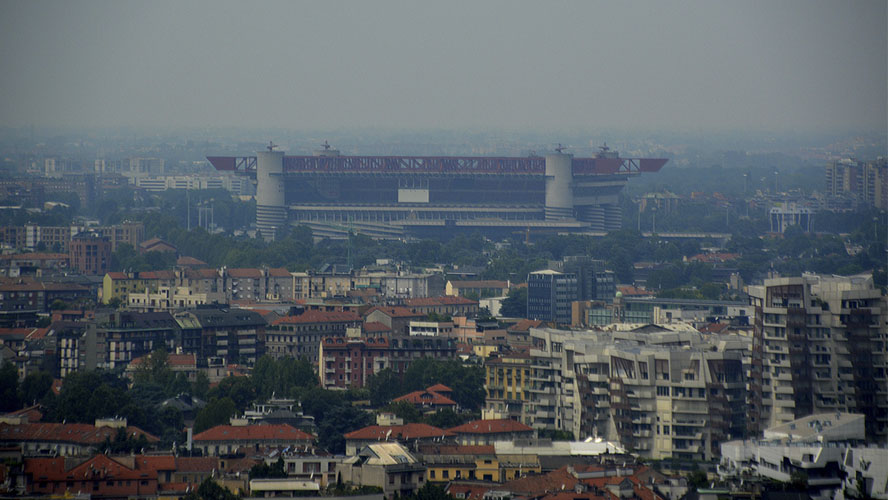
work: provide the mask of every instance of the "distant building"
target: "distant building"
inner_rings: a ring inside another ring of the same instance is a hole
[[[771,208],[769,212],[770,230],[773,233],[785,233],[786,229],[791,226],[799,226],[803,231],[808,232],[812,231],[812,217],[814,212],[811,208],[798,206],[794,203],[790,203],[784,202],[777,206]]]
[[[529,319],[535,319],[562,324],[571,324],[571,303],[577,295],[577,276],[572,273],[563,273],[551,270],[544,270],[530,273],[527,279],[528,290],[527,299],[527,314]]]
[[[91,232],[84,232],[73,237],[69,245],[69,260],[71,268],[85,275],[94,276],[103,276],[110,270],[112,249],[111,243],[109,239],[97,233]]]
[[[219,456],[235,454],[241,448],[252,450],[259,450],[265,448],[307,447],[312,445],[314,437],[304,432],[285,424],[274,425],[261,424],[240,426],[228,425],[220,425],[197,434],[193,437],[194,447],[202,452],[204,456]]]
[[[825,167],[826,178],[825,193],[830,198],[848,198],[884,210],[888,209],[888,159],[880,157],[874,161],[864,162],[851,159],[834,160]]]
[[[333,312],[310,310],[294,316],[286,316],[275,321],[267,334],[266,341],[269,355],[277,359],[285,357],[305,358],[317,365],[319,361],[319,349],[322,339],[332,337],[345,337],[348,329],[360,329],[361,319],[356,313],[346,311],[340,312]]]

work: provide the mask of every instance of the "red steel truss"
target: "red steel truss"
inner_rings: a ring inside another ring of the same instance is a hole
[[[285,174],[362,173],[371,174],[461,174],[545,175],[545,157],[487,157],[427,156],[284,156],[283,169]],[[668,160],[665,159],[613,158],[572,158],[573,175],[633,174],[658,171]],[[256,166],[256,157],[215,157],[206,157],[216,169],[222,171],[232,171],[244,175],[255,176]]]

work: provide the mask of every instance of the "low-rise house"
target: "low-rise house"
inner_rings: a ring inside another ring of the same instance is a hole
[[[37,496],[57,496],[62,497],[76,491],[87,493],[93,498],[142,498],[156,496],[158,489],[158,474],[155,468],[140,466],[139,461],[129,457],[112,458],[99,454],[81,463],[74,465],[63,458],[34,458],[26,459],[24,464],[25,494]]]
[[[379,322],[389,327],[395,336],[409,336],[409,325],[411,321],[420,321],[426,318],[427,314],[416,312],[404,307],[382,307],[376,306],[368,310],[364,315],[364,322]]]
[[[175,353],[167,355],[167,365],[174,374],[183,373],[189,382],[194,382],[198,373],[196,356],[190,353],[184,354],[177,354]],[[134,380],[135,375],[139,370],[144,369],[145,363],[149,360],[151,355],[148,355],[139,357],[133,360],[129,363],[124,371],[124,375],[130,380]]]
[[[220,425],[199,433],[193,437],[194,447],[200,450],[204,456],[218,456],[234,454],[241,448],[251,449],[257,451],[270,448],[305,447],[311,446],[315,437],[286,424],[268,425]]]
[[[422,411],[437,411],[445,409],[457,410],[458,406],[456,402],[451,399],[452,389],[439,383],[438,385],[427,388],[425,390],[415,391],[401,396],[394,399],[393,402],[405,402],[411,404],[418,409]]]
[[[385,497],[390,499],[395,496],[405,496],[415,492],[425,484],[426,468],[402,445],[398,443],[377,443],[368,445],[359,451],[357,455],[347,459],[336,468],[343,482],[357,485],[370,486],[376,486],[382,488]]]
[[[515,420],[503,419],[494,420],[476,420],[446,430],[449,436],[453,436],[460,445],[486,445],[501,441],[513,441],[518,439],[534,438],[536,433],[534,429]]]
[[[305,481],[311,481],[318,484],[322,488],[336,483],[337,479],[336,474],[336,468],[345,458],[341,456],[326,455],[303,453],[298,450],[291,450],[282,455],[284,463],[284,470],[287,474],[289,478]]]
[[[446,434],[444,430],[427,424],[418,423],[386,426],[380,425],[372,425],[345,434],[346,444],[346,454],[351,456],[356,454],[367,445],[380,442],[398,442],[408,446],[424,442],[440,441]]]

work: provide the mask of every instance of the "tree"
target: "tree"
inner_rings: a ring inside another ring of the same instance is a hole
[[[271,464],[264,462],[255,465],[250,469],[249,474],[250,479],[269,478],[286,478],[287,474],[284,469],[284,464],[283,459],[279,457],[275,463]]]
[[[28,374],[22,382],[19,390],[21,402],[25,405],[33,404],[44,398],[50,390],[53,381],[52,377],[48,372],[42,371],[32,373]]]
[[[525,318],[527,315],[527,287],[518,287],[510,290],[506,299],[502,301],[500,312],[500,315],[505,317],[520,318]]]
[[[20,408],[19,391],[18,372],[15,365],[9,361],[0,365],[0,411],[6,412],[16,410]]]
[[[237,409],[234,402],[230,397],[224,397],[223,398],[211,401],[197,414],[194,424],[194,432],[198,433],[218,425],[223,425],[228,423],[229,419],[237,413]]]
[[[403,393],[401,387],[401,383],[397,375],[391,369],[387,368],[370,376],[367,385],[370,395],[371,405],[375,407],[383,406],[389,402],[395,397]]]
[[[186,500],[240,500],[240,496],[236,495],[226,488],[222,487],[211,478],[206,478],[201,484],[196,491],[192,491],[183,497]]]
[[[383,409],[383,411],[392,413],[397,417],[402,419],[406,423],[412,423],[419,422],[423,417],[422,413],[412,404],[406,401],[399,401],[397,402],[393,402],[387,405]]]

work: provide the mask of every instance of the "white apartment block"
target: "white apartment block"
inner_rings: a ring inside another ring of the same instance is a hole
[[[595,436],[614,441],[643,456],[656,459],[673,457],[708,460],[717,455],[720,442],[742,435],[745,392],[743,361],[749,348],[749,340],[738,336],[706,337],[697,332],[660,330],[649,326],[633,331],[564,331],[548,329],[531,329],[531,373],[522,410],[527,424],[539,429],[569,431],[578,439]]]
[[[888,351],[885,346],[888,341],[888,304],[884,295],[874,287],[870,276],[837,277],[806,274],[800,277],[767,279],[762,286],[749,286],[750,301],[755,310],[752,359],[749,375],[749,435],[755,435],[765,428],[789,422],[810,414],[840,412],[864,414],[866,418],[866,434],[869,441],[885,443],[888,432]]]

